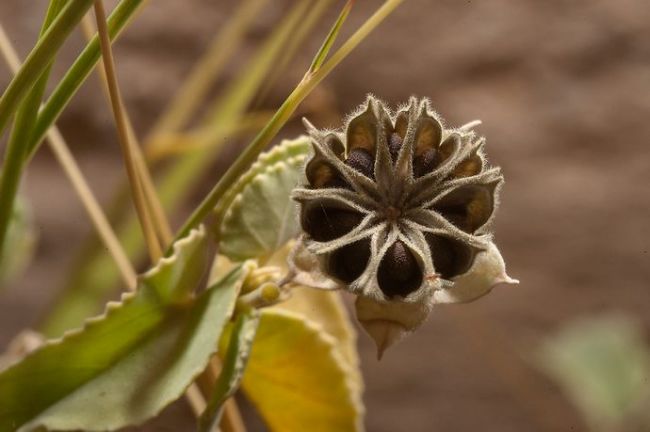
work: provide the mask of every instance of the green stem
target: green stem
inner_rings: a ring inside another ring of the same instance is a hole
[[[209,112],[213,112],[215,116],[209,115],[201,122],[203,128],[211,131],[201,141],[207,143],[204,149],[182,155],[164,174],[158,186],[159,195],[164,208],[171,213],[177,210],[182,201],[184,193],[193,187],[219,153],[219,146],[206,147],[208,143],[226,142],[226,128],[241,121],[241,117],[270,70],[276,63],[277,57],[288,39],[293,35],[292,29],[299,20],[301,12],[311,1],[296,3],[292,10],[299,9],[298,13],[293,11],[277,25],[272,33],[247,63],[242,72],[225,90],[215,103],[210,104]],[[98,302],[107,296],[111,289],[115,288],[117,277],[109,256],[105,254],[101,244],[94,240],[81,250],[80,258],[73,267],[74,271],[43,325],[39,326],[44,333],[54,336],[75,325],[88,316],[97,312]],[[120,241],[128,255],[134,260],[139,260],[143,250],[137,219],[130,214],[127,218],[122,212],[129,198],[124,185],[121,185],[122,190],[112,206],[111,219],[115,221]]]
[[[17,110],[19,102],[32,87],[51,62],[63,43],[92,4],[94,0],[70,0],[29,54],[21,68],[9,85],[0,99],[0,133],[3,131],[12,114]]]
[[[260,313],[255,309],[250,309],[238,315],[233,328],[225,355],[221,371],[214,385],[208,404],[199,419],[199,432],[209,432],[217,430],[221,420],[226,402],[233,396],[238,389],[249,357],[260,320]]]
[[[259,154],[277,134],[307,95],[375,28],[404,0],[387,0],[341,47],[332,57],[319,68],[308,73],[288,97],[269,122],[247,147],[191,215],[177,234],[176,239],[184,237],[208,215],[231,186],[255,160]],[[317,58],[324,54],[320,49]],[[338,31],[336,25],[333,30]],[[321,64],[321,60],[315,64]]]
[[[18,107],[13,128],[10,136],[0,177],[0,262],[3,258],[4,244],[13,212],[14,201],[19,185],[22,172],[25,165],[24,160],[25,142],[29,139],[47,83],[51,66],[47,64],[42,73]],[[66,0],[51,0],[39,35],[39,40],[46,36],[47,30],[55,19],[65,4]]]
[[[52,94],[43,107],[35,124],[34,131],[27,146],[26,159],[31,158],[42,141],[48,129],[56,120],[70,100],[95,67],[101,56],[99,40],[96,34],[73,64],[54,90]],[[112,42],[117,37],[144,0],[121,0],[110,15],[107,22],[109,36]],[[93,0],[87,0],[88,8],[92,5]]]

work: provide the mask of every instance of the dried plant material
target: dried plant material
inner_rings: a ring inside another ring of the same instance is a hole
[[[306,185],[294,189],[293,198],[300,204],[300,221],[304,234],[289,260],[297,282],[322,288],[341,287],[360,296],[357,302],[358,318],[377,343],[380,352],[422,323],[435,303],[473,300],[488,292],[494,284],[515,282],[506,276],[503,261],[492,241],[490,226],[497,204],[503,177],[499,168],[487,166],[483,150],[485,140],[474,133],[472,123],[457,129],[446,128],[427,100],[410,99],[409,104],[393,113],[381,102],[370,95],[366,102],[350,117],[341,131],[320,131],[306,121],[314,153],[305,166]]]
[[[453,285],[448,288],[436,291],[434,295],[434,303],[456,303],[469,302],[477,299],[487,294],[496,286],[502,284],[512,285],[520,283],[519,281],[508,276],[506,272],[505,263],[499,251],[494,243],[490,242],[486,251],[482,252],[477,255],[471,268],[465,273],[453,279]]]

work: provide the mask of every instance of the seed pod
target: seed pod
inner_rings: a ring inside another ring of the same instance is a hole
[[[408,105],[393,114],[376,98],[368,97],[367,101],[349,120],[340,133],[320,132],[306,121],[315,153],[305,168],[309,184],[295,189],[292,196],[301,206],[301,222],[305,233],[299,245],[300,251],[290,264],[296,273],[296,280],[312,280],[324,287],[323,279],[330,278],[339,287],[358,295],[357,304],[358,318],[377,343],[380,351],[422,323],[434,302],[468,301],[486,293],[495,282],[513,282],[505,274],[503,262],[491,241],[490,228],[503,178],[499,169],[487,167],[483,153],[484,140],[471,131],[478,121],[454,130],[444,128],[441,120],[430,108],[428,100],[411,98]],[[335,180],[344,183],[346,187],[329,187]],[[317,168],[321,165],[327,167],[319,177]],[[502,270],[492,275],[492,269],[495,265]],[[331,206],[333,202],[347,204],[343,206]],[[311,253],[313,259],[303,259]]]

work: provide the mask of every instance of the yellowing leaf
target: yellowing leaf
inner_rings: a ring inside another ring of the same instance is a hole
[[[268,309],[263,311],[255,342],[243,380],[243,388],[272,431],[293,432],[333,432],[362,431],[363,410],[358,389],[343,356],[337,347],[337,340],[325,332],[321,326],[305,319],[302,315],[279,309]]]
[[[141,422],[153,416],[178,397],[203,369],[214,352],[221,333],[232,313],[243,274],[242,268],[236,268],[197,297],[189,295],[201,278],[205,255],[205,235],[202,229],[192,231],[188,237],[176,243],[172,257],[162,259],[156,267],[142,276],[136,292],[123,295],[121,302],[108,304],[105,314],[87,321],[83,328],[66,334],[62,339],[51,341],[0,373],[0,431],[11,430],[30,431],[42,426],[52,430],[112,430]]]
[[[339,292],[335,291],[320,290],[306,287],[294,287],[288,300],[279,304],[273,308],[287,310],[301,315],[306,319],[320,325],[325,332],[337,340],[337,346],[350,369],[349,371],[360,391],[363,386],[361,374],[359,368],[359,358],[357,348],[357,334],[352,324]]]

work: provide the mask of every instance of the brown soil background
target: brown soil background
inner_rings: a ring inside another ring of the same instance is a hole
[[[574,317],[611,311],[630,313],[650,327],[650,120],[650,7],[646,0],[467,0],[408,0],[328,78],[307,105],[322,108],[311,118],[319,127],[334,126],[370,92],[395,105],[412,95],[427,96],[452,126],[480,117],[484,123],[478,130],[487,137],[490,161],[502,166],[507,180],[496,224],[496,237],[512,275],[523,281],[519,287],[499,289],[473,304],[437,308],[425,326],[377,362],[370,339],[359,336],[366,385],[367,429],[372,432],[415,431],[584,431],[584,422],[557,387],[535,370],[528,360],[540,342]],[[125,101],[141,135],[147,130],[236,2],[155,0],[143,11],[115,48]],[[36,324],[60,288],[81,240],[91,231],[87,218],[49,152],[45,148],[31,165],[23,189],[33,205],[40,236],[37,254],[26,275],[0,294],[0,346],[5,346],[17,331]],[[104,201],[123,175],[110,116],[94,77],[81,89],[59,123],[99,197]],[[0,19],[24,57],[33,42],[47,1],[6,0],[0,3]],[[276,107],[300,76],[335,14],[331,12],[264,104]],[[233,61],[227,75],[234,76],[252,50],[277,21],[289,2],[272,2],[253,28],[245,47]],[[191,415],[183,403],[176,403],[159,418],[136,430],[192,430]],[[375,0],[359,0],[346,27],[349,31],[381,3]],[[76,34],[55,66],[55,74],[60,77],[83,42]],[[228,163],[222,160],[204,183],[208,188]],[[300,131],[296,120],[283,133],[286,137]],[[7,85],[9,73],[0,67],[0,88]],[[253,421],[252,431],[265,429]]]

